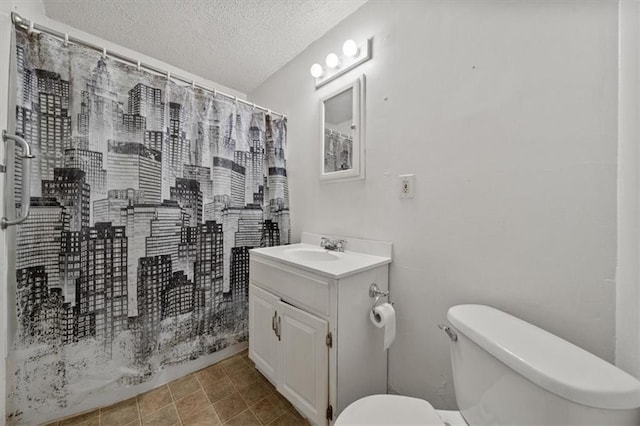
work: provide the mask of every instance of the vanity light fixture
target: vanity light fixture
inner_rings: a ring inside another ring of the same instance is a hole
[[[345,41],[343,45],[343,54],[348,57],[355,57],[359,54],[359,49],[355,41],[350,39],[350,40]]]
[[[310,69],[310,73],[314,79],[316,90],[334,79],[367,61],[372,57],[371,53],[372,39],[369,39],[357,41],[352,39],[346,40],[342,47],[342,54],[329,53],[325,59],[326,68],[317,63],[313,64]]]
[[[316,63],[312,65],[310,69],[310,75],[311,73],[312,77],[317,78],[322,77],[324,73],[324,69],[323,68],[320,64]]]
[[[326,58],[325,62],[327,66],[328,67],[334,69],[339,67],[340,65],[340,60],[338,56],[334,53],[330,53]]]

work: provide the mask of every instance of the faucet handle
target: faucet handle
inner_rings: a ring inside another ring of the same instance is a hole
[[[339,251],[343,251],[347,241],[343,240],[337,240],[336,242],[336,246]]]
[[[322,237],[320,242],[320,246],[324,248],[326,245],[328,241],[329,240],[325,237]]]

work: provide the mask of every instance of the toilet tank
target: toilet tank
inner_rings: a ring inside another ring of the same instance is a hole
[[[450,342],[455,393],[458,406],[468,425],[640,425],[640,381],[596,356],[558,337],[524,321],[493,308],[481,305],[461,305],[450,308],[446,317],[457,335],[457,340]]]

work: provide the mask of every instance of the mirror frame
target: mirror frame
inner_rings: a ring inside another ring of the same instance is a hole
[[[364,132],[365,116],[364,112],[365,98],[365,75],[363,74],[354,80],[349,84],[321,99],[321,115],[320,174],[320,180],[329,182],[334,181],[357,180],[365,178],[365,143]],[[353,133],[353,167],[348,170],[343,170],[332,172],[325,172],[324,166],[325,142],[325,102],[330,99],[350,89],[353,89],[353,101],[352,122],[355,126]]]

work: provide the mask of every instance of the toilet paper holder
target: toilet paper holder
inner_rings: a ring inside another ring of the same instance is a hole
[[[370,286],[369,291],[369,295],[371,298],[375,298],[375,299],[372,306],[372,311],[377,317],[377,313],[374,312],[375,307],[377,306],[380,299],[380,298],[389,296],[389,291],[380,290],[376,283],[372,283]]]

